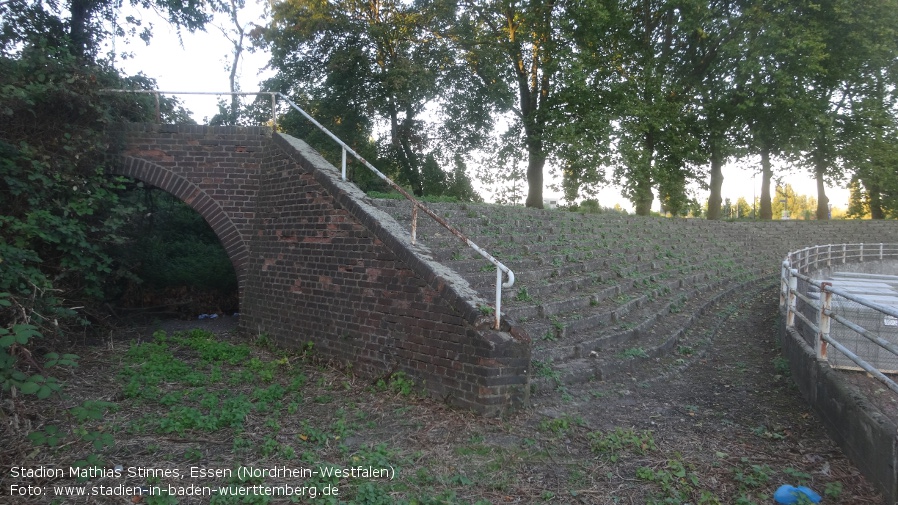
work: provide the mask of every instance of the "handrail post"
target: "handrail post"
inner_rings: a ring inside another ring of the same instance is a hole
[[[833,284],[829,282],[821,282],[820,286],[821,294],[821,306],[818,315],[818,332],[815,346],[817,359],[823,361],[827,361],[827,353],[828,341],[830,334],[831,319],[829,315],[831,308],[831,304],[832,292],[826,289]]]
[[[414,201],[412,207],[411,231],[411,243],[414,244],[416,243],[417,217],[418,211],[418,207]]]
[[[341,165],[342,169],[341,174],[342,172],[342,180],[345,181],[347,180],[347,152],[345,148],[346,147],[342,147],[342,160]]]
[[[277,119],[276,98],[276,94],[271,92],[272,121],[272,131],[277,131]]]
[[[497,275],[496,278],[496,290],[495,313],[495,329],[498,330],[500,329],[501,312],[502,284],[502,270],[498,268],[496,270]]]

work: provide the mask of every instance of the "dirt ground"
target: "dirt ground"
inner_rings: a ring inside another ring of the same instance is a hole
[[[669,358],[643,361],[623,380],[562,386],[535,395],[531,408],[503,419],[481,419],[416,394],[414,385],[404,377],[360,378],[315,359],[313,352],[285,353],[255,340],[243,365],[221,364],[219,373],[245,374],[243,382],[209,379],[179,393],[185,401],[218,388],[222,398],[244,395],[255,402],[240,423],[223,427],[194,426],[169,431],[165,422],[191,404],[162,399],[130,398],[123,370],[143,365],[132,360],[134,341],[149,342],[150,329],[125,329],[105,342],[76,349],[82,362],[67,378],[66,395],[38,408],[24,403],[4,408],[2,464],[0,503],[421,503],[521,503],[640,504],[648,503],[769,504],[774,490],[782,484],[805,484],[824,496],[824,503],[877,504],[883,501],[829,438],[791,381],[776,342],[776,288],[768,287],[721,300],[704,313]],[[248,481],[136,476],[91,478],[87,483],[134,486],[116,496],[52,499],[49,494],[59,486],[85,486],[72,478],[13,478],[12,468],[66,467],[78,461],[101,468],[153,468],[162,469],[264,467],[376,466],[396,469],[393,479],[354,476],[289,479],[280,476]],[[145,494],[148,488],[192,483],[239,486],[304,484],[315,487],[340,486],[340,497],[294,498],[247,496],[183,497]],[[73,419],[73,410],[90,398],[115,403],[98,419]],[[31,432],[47,432],[47,426],[60,426],[65,437],[55,446],[24,438]],[[206,370],[185,347],[169,342],[173,359],[183,359],[198,371]],[[227,341],[241,342],[232,329],[232,321],[224,320],[207,325]],[[7,496],[12,484],[41,486],[44,496]],[[262,403],[259,391],[279,384],[286,392],[273,403]],[[159,387],[168,394],[189,388],[170,379]],[[87,433],[110,434],[114,444],[99,444]],[[179,322],[167,328],[171,332],[194,324]]]

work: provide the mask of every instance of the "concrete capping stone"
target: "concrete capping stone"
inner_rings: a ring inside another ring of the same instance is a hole
[[[789,362],[792,375],[802,394],[822,421],[830,435],[861,471],[884,495],[886,504],[898,504],[898,433],[898,426],[883,414],[879,409],[842,379],[839,372],[829,367],[827,363],[818,361],[814,351],[794,328],[785,328],[785,313],[781,310],[779,333],[784,352]]]
[[[459,274],[436,261],[427,247],[420,244],[411,244],[408,238],[410,233],[390,216],[373,205],[370,199],[355,185],[341,179],[339,170],[303,141],[282,133],[275,133],[274,138],[275,144],[279,145],[291,159],[313,174],[316,181],[329,191],[338,203],[364,225],[398,257],[420,276],[459,312],[469,324],[478,329],[490,328],[495,318],[481,314],[480,306],[492,303],[484,299]],[[502,317],[502,329],[509,331],[516,324]],[[522,331],[516,331],[514,339],[524,336]],[[420,215],[418,219],[431,219],[425,215]]]

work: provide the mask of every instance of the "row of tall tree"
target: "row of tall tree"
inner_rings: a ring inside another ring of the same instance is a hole
[[[371,139],[381,135],[383,143],[376,147],[393,166],[401,181],[419,194],[424,193],[423,165],[428,156],[454,161],[460,153],[485,153],[497,180],[526,179],[528,207],[542,207],[547,166],[560,170],[567,200],[592,196],[612,177],[640,214],[647,215],[657,198],[664,210],[678,215],[689,203],[688,187],[695,182],[710,190],[707,217],[721,218],[722,166],[729,161],[750,156],[759,159],[763,182],[759,215],[769,219],[773,213],[770,190],[775,159],[799,166],[818,182],[816,217],[825,220],[829,214],[825,183],[854,179],[875,218],[898,214],[898,114],[895,107],[898,66],[898,0],[277,0],[271,4],[271,22],[252,31],[254,42],[270,49],[277,77],[266,85],[292,95],[354,144],[370,147]]]

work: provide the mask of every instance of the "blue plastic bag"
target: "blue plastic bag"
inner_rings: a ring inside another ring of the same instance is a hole
[[[795,487],[790,485],[783,485],[774,492],[774,498],[777,504],[794,504],[799,503],[800,496],[803,496],[812,503],[819,503],[822,499],[822,497],[811,489],[804,486]]]

